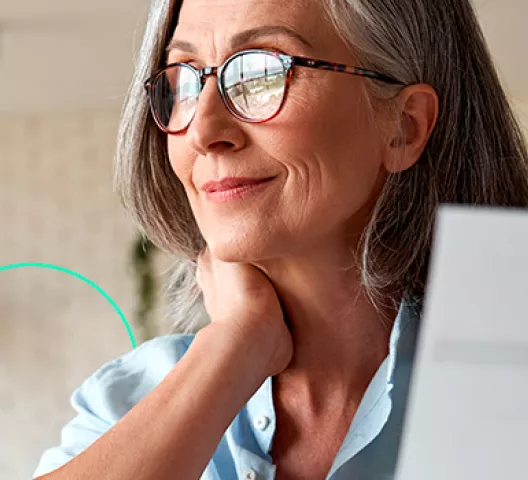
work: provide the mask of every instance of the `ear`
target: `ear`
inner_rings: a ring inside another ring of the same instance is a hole
[[[413,166],[419,159],[429,139],[438,118],[438,97],[435,91],[429,84],[415,84],[407,87],[401,91],[396,100],[397,104],[397,118],[393,120],[386,148],[384,166],[388,172],[395,173],[403,171]]]

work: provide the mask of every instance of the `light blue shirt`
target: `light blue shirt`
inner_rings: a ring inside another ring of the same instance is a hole
[[[331,480],[357,479],[366,480],[393,480],[401,434],[419,323],[419,310],[403,302],[390,335],[389,354],[377,371],[367,389],[326,479]],[[187,350],[195,336],[175,334],[157,337],[142,344],[137,348],[105,364],[85,380],[73,393],[69,402],[78,414],[62,428],[60,445],[49,449],[43,453],[33,478],[46,474],[58,468],[80,453],[107,431],[122,417],[161,382]],[[276,475],[270,452],[276,425],[272,393],[272,378],[268,377],[235,418],[222,437],[212,458],[203,473],[201,480],[272,480]]]

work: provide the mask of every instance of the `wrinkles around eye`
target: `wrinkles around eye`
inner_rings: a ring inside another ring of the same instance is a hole
[[[185,57],[181,58],[172,58],[168,60],[167,59],[166,65],[177,63],[185,63],[190,65],[198,69],[203,68],[203,64],[202,66],[201,63],[196,60],[191,59],[187,59]]]

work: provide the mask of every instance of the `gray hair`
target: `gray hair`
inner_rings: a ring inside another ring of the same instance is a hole
[[[328,17],[363,67],[382,72],[409,84],[423,83],[431,85],[438,94],[440,111],[436,126],[421,157],[414,166],[400,173],[389,175],[362,236],[359,249],[351,261],[359,267],[363,286],[375,305],[388,301],[395,305],[404,297],[420,302],[425,291],[436,209],[440,203],[528,207],[528,153],[521,129],[502,87],[470,0],[326,0],[325,6]],[[196,259],[205,242],[198,228],[182,185],[170,167],[165,140],[150,116],[142,82],[160,67],[166,45],[177,22],[179,3],[166,0],[153,0],[134,75],[124,108],[119,133],[115,175],[115,184],[126,207],[141,230],[160,248],[178,256],[168,287],[172,303],[171,320],[174,332],[195,332],[208,321],[201,293],[196,282]],[[400,87],[365,79],[371,107],[392,108]]]

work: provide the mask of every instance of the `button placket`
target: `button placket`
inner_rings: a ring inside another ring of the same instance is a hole
[[[270,422],[270,418],[264,415],[260,415],[254,419],[254,426],[257,430],[261,431],[265,430],[268,426]]]
[[[243,471],[241,476],[241,480],[255,480],[257,479],[257,475],[255,471],[249,468],[248,468]]]

